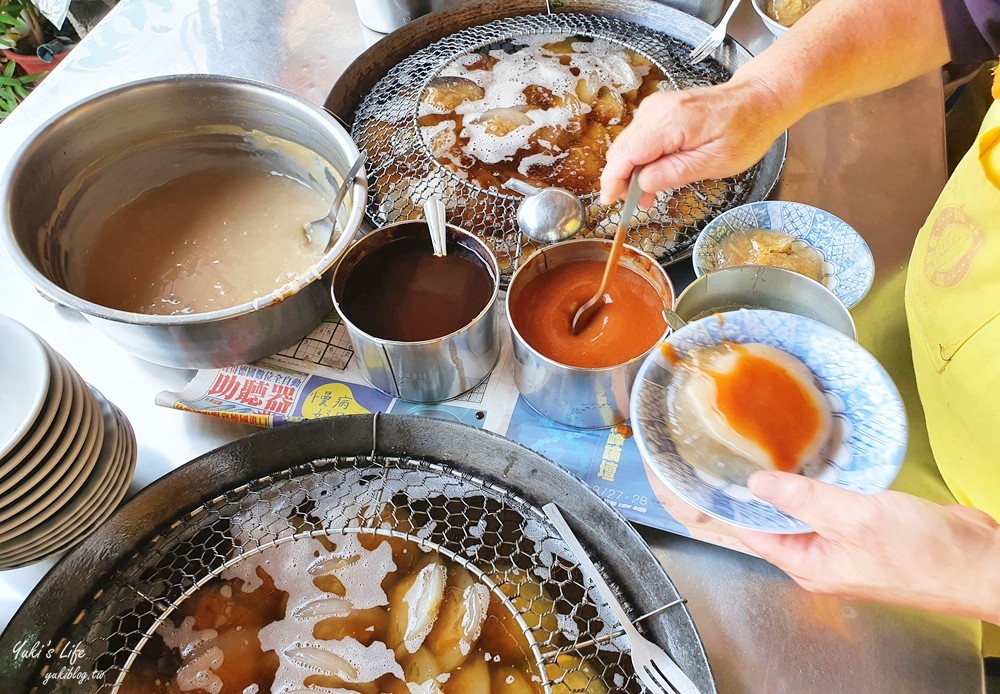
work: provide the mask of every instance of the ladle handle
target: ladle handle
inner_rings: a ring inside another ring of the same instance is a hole
[[[601,284],[596,295],[601,296],[606,292],[608,284],[615,274],[632,219],[637,209],[642,190],[639,186],[638,181],[642,166],[636,166],[633,170],[625,200],[621,209],[621,215]]]
[[[366,154],[363,150],[345,175],[338,189],[331,207],[326,217],[331,220],[331,232],[330,236],[323,245],[324,253],[328,252],[335,235],[334,233],[341,206],[345,199],[348,192],[352,187],[357,177],[365,163],[367,158]]]
[[[511,178],[502,185],[504,187],[528,197],[539,193],[542,189],[519,179]]]

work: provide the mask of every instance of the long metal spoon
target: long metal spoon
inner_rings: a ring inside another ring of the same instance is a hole
[[[445,204],[439,199],[433,196],[424,203],[424,211],[430,233],[434,255],[438,257],[445,257],[447,252],[446,209]]]
[[[635,214],[642,191],[637,183],[642,167],[637,166],[633,170],[625,200],[621,209],[621,216],[604,272],[601,284],[593,297],[581,306],[574,316],[571,328],[573,334],[577,334],[587,326],[596,316],[607,302],[606,291],[609,284],[617,270],[622,250],[632,218]]]
[[[336,218],[348,191],[366,161],[366,155],[363,151],[346,174],[335,196],[334,201],[327,215],[322,219],[303,224],[310,246],[316,248],[321,248],[323,253],[327,252],[333,238]]]

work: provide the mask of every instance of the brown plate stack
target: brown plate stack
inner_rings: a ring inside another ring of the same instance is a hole
[[[2,383],[0,410],[0,570],[27,565],[76,544],[96,529],[115,510],[124,497],[135,470],[136,448],[133,430],[121,411],[81,378],[72,366],[39,337],[12,319],[0,316],[0,371]]]

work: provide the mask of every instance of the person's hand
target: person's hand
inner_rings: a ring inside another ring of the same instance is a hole
[[[718,86],[652,94],[642,101],[633,120],[611,145],[602,177],[602,203],[609,204],[623,196],[634,166],[646,165],[638,181],[645,194],[641,204],[648,208],[655,192],[679,187],[699,180],[731,176],[744,171],[761,159],[771,145],[790,124],[784,116],[780,101],[763,83],[755,81],[733,81]]]
[[[996,521],[978,510],[962,506],[941,506],[913,496],[892,491],[868,495],[855,493],[794,474],[759,472],[750,477],[749,488],[758,497],[811,526],[817,532],[803,535],[774,535],[741,530],[737,533],[746,546],[778,567],[809,591],[856,599],[876,601],[974,617],[990,622],[1000,622],[1000,532]]]

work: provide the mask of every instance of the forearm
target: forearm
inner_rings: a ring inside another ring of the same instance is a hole
[[[970,601],[970,615],[993,624],[1000,625],[1000,529],[995,529],[993,548],[985,558],[983,571],[977,583],[977,593]]]
[[[611,146],[602,179],[602,199],[607,205],[623,195],[634,166],[643,166],[639,184],[646,193],[643,204],[649,204],[652,192],[677,188],[694,181],[731,176],[749,168],[761,158],[777,137],[809,112],[825,105],[890,88],[949,62],[949,42],[941,2],[963,2],[959,0],[822,0],[780,40],[739,69],[728,83],[713,87],[657,92],[644,99],[633,120]],[[979,37],[988,56],[990,47]]]
[[[779,40],[736,72],[732,83],[760,86],[772,97],[783,130],[811,111],[829,104],[874,93],[896,86],[947,63],[949,59],[949,46],[940,0],[823,0]]]
[[[926,553],[912,564],[923,563],[926,567],[920,576],[899,575],[899,585],[886,587],[885,595],[873,597],[889,603],[897,602],[907,606],[976,619],[1000,625],[1000,529],[994,524],[987,529],[978,523],[980,532],[971,533],[944,534],[940,537],[927,538]],[[903,587],[905,584],[922,586],[911,594]],[[962,508],[959,516],[975,513],[971,508]]]

